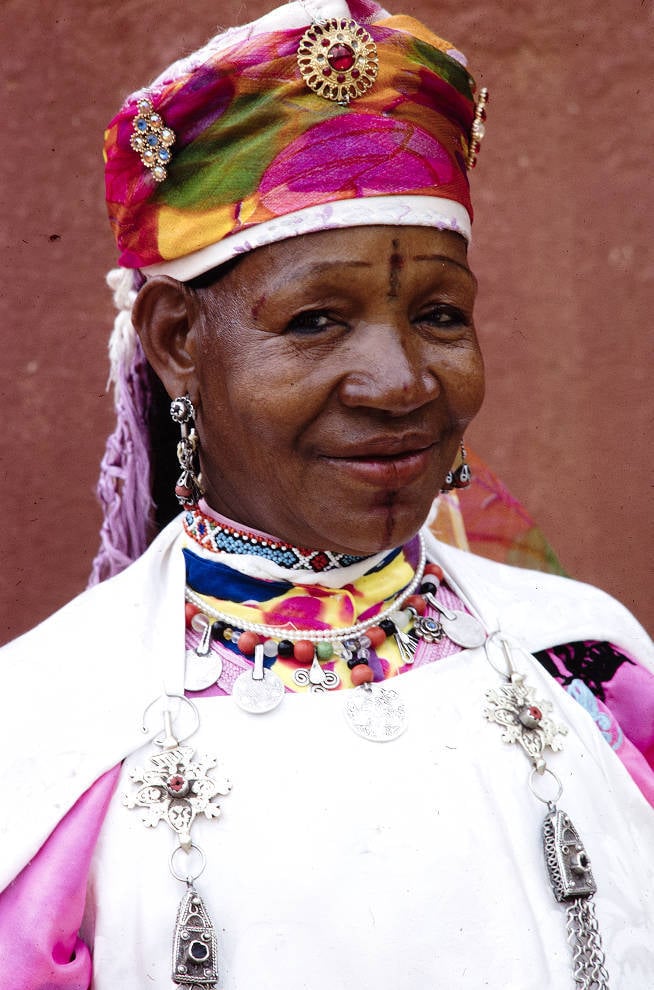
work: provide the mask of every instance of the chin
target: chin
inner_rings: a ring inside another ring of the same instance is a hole
[[[433,499],[419,506],[407,506],[389,497],[385,503],[372,505],[359,513],[355,512],[348,515],[341,516],[327,529],[323,542],[326,542],[325,548],[335,552],[366,556],[392,549],[405,543],[417,533],[429,515]],[[348,523],[345,532],[344,522]],[[325,530],[324,521],[321,529]]]

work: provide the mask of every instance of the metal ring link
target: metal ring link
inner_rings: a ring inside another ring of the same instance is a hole
[[[190,699],[182,695],[172,694],[164,694],[157,698],[148,705],[143,713],[142,720],[141,730],[145,735],[150,731],[146,724],[146,718],[151,708],[159,702],[162,702],[162,713],[169,713],[171,717],[171,728],[174,720],[170,705],[166,703],[172,698],[187,705],[193,714],[195,723],[192,729],[183,736],[176,740],[179,745],[192,736],[198,730],[200,723],[200,717],[196,706]],[[158,745],[163,745],[166,741],[163,733],[159,735],[152,741]],[[179,715],[180,711],[179,706],[175,718]]]
[[[530,773],[529,782],[529,787],[532,793],[538,800],[547,805],[552,809],[561,797],[563,790],[563,785],[558,775],[547,766],[540,772],[535,766]],[[547,797],[540,794],[535,785],[535,781],[536,777],[543,778],[547,774],[552,778],[556,784],[556,793],[554,797]]]
[[[514,665],[510,641],[501,631],[497,630],[488,635],[484,644],[484,647],[488,661],[497,674],[510,681],[512,674],[518,673]],[[493,658],[493,652],[497,652],[500,649],[503,656],[503,662],[500,666]]]
[[[175,879],[190,884],[199,878],[204,871],[206,864],[206,857],[203,849],[194,843],[191,843],[189,850],[185,850],[181,845],[176,846],[172,852],[169,861],[170,872]],[[181,874],[176,868],[175,860],[179,853],[190,857],[194,849],[199,854],[200,860],[199,866],[194,873]]]

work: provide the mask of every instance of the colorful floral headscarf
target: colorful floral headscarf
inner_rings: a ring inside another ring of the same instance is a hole
[[[107,129],[105,144],[108,212],[124,267],[189,279],[246,250],[296,234],[336,227],[380,223],[425,225],[457,230],[469,239],[472,214],[466,165],[475,110],[474,85],[461,54],[413,18],[391,15],[370,0],[316,0],[312,3],[289,3],[247,26],[222,33],[196,53],[170,67],[151,86],[130,96]],[[297,57],[304,35],[313,23],[328,55],[335,53],[333,32],[345,27],[345,41],[351,40],[352,22],[370,36],[379,66],[376,78],[367,90],[344,104],[312,90],[305,80]]]

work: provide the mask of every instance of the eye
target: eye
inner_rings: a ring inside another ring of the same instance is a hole
[[[442,329],[466,327],[470,325],[470,320],[467,314],[460,309],[446,304],[439,304],[430,307],[424,311],[416,318],[415,322],[428,325],[435,326]]]
[[[345,325],[342,320],[337,318],[325,310],[310,310],[298,314],[291,319],[287,324],[284,332],[302,335],[318,335],[335,328],[341,328]]]

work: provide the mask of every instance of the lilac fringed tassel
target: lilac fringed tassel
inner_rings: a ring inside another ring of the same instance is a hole
[[[118,311],[109,348],[111,367],[109,382],[113,382],[117,420],[114,432],[109,436],[101,465],[97,491],[104,517],[100,532],[100,548],[94,560],[89,581],[89,587],[120,572],[143,553],[147,545],[153,513],[150,476],[150,457],[147,416],[150,399],[146,360],[131,322],[131,309],[136,293],[134,273],[117,270],[108,273],[107,280],[114,293],[114,300]]]

